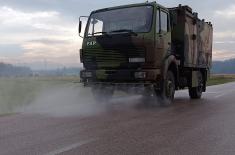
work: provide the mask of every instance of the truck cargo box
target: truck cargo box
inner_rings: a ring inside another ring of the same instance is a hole
[[[187,6],[183,6],[179,5],[180,6],[173,8],[169,8],[170,12],[172,28],[172,45],[173,49],[178,57],[180,58],[182,67],[208,68],[211,68],[212,50],[213,28],[211,23],[209,22],[205,22],[204,20],[200,20],[197,13],[193,12],[191,8]]]

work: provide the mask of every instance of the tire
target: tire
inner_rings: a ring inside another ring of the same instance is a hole
[[[172,71],[168,71],[166,77],[166,78],[163,83],[163,89],[160,91],[156,92],[158,97],[160,98],[160,105],[163,106],[169,106],[173,103],[175,92],[175,77]]]
[[[198,80],[199,84],[198,82],[198,87],[189,87],[189,95],[191,99],[200,99],[202,95],[204,83],[204,80],[201,72],[198,72]]]
[[[95,86],[93,87],[92,88],[92,92],[95,102],[100,103],[104,103],[109,101],[112,97],[114,90],[112,88],[99,86]]]

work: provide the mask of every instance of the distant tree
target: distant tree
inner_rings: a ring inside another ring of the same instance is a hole
[[[79,76],[81,68],[77,67],[62,67],[64,68],[60,68],[48,70],[38,70],[33,72],[36,72],[38,75],[43,76]]]
[[[221,61],[214,61],[212,64],[212,73],[217,74],[235,74],[235,59],[229,59],[231,60]]]
[[[29,67],[26,67],[14,66],[10,64],[0,63],[0,76],[3,77],[4,75],[4,77],[8,76],[6,77],[13,76],[28,76],[32,75],[33,72],[32,71]]]

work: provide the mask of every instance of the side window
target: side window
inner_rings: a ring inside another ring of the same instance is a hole
[[[159,13],[159,9],[157,9],[156,16],[156,33],[159,33],[160,31],[160,22]]]
[[[100,20],[92,18],[91,21],[90,26],[89,24],[88,36],[93,36],[102,35],[102,33],[96,33],[98,32],[102,32],[103,30],[103,22]]]
[[[168,14],[162,11],[161,12],[161,31],[167,32],[168,30]]]

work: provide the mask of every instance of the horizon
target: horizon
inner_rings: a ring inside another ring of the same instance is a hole
[[[145,2],[146,1],[123,0],[116,2],[106,0],[102,0],[98,2],[71,1],[69,4],[64,0],[58,1],[32,0],[34,1],[26,0],[19,1],[15,0],[9,0],[7,1],[0,1],[0,19],[1,23],[0,30],[0,34],[5,37],[0,38],[0,62],[8,63],[20,66],[27,66],[34,69],[50,68],[73,67],[82,67],[79,56],[79,50],[81,47],[82,40],[78,35],[77,29],[78,25],[78,17],[82,15],[89,15],[92,10],[108,7],[133,3]],[[233,25],[235,17],[235,2],[228,1],[224,2],[208,0],[205,0],[203,6],[194,2],[183,0],[172,1],[170,0],[159,0],[158,3],[167,7],[174,7],[179,5],[177,4],[188,5],[193,8],[193,11],[199,12],[199,17],[212,22],[214,29],[213,57],[213,61],[221,61],[235,58],[235,29]]]

